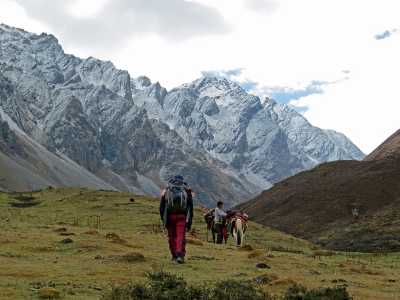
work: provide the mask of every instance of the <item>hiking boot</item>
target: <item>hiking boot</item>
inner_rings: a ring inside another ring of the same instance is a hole
[[[184,264],[185,262],[184,257],[178,257],[176,260],[176,262],[180,264]]]

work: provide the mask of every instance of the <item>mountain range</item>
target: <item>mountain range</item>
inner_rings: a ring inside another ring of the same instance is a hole
[[[365,155],[343,134],[314,127],[299,113],[289,106],[250,94],[237,83],[224,78],[204,77],[170,90],[144,76],[132,77],[127,71],[119,70],[111,63],[93,58],[82,59],[65,53],[55,37],[50,34],[36,34],[2,24],[0,28],[0,100],[1,132],[0,141],[0,188],[4,190],[30,190],[49,185],[60,186],[77,186],[128,191],[143,194],[156,195],[169,177],[177,173],[183,174],[196,192],[199,202],[208,206],[219,198],[231,205],[250,198],[285,178],[328,161],[362,159]]]

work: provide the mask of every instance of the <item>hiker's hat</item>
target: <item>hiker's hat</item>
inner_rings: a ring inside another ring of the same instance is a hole
[[[176,175],[175,177],[174,175],[174,180],[182,182],[184,181],[184,177],[181,175]]]
[[[183,185],[185,184],[184,179],[182,175],[176,175],[170,179],[169,182],[170,184]]]

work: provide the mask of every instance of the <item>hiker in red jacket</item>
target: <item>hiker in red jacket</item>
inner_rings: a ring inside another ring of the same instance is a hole
[[[173,260],[181,264],[184,263],[184,258],[186,253],[185,246],[186,242],[185,237],[185,233],[191,229],[193,217],[193,199],[191,190],[181,175],[178,175],[169,180],[167,188],[162,193],[160,203],[160,213],[161,219],[168,232],[169,246],[172,257]]]

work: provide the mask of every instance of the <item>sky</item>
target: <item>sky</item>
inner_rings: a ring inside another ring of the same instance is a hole
[[[239,82],[246,90],[261,97],[270,97],[296,108],[314,125],[323,128],[336,130],[345,134],[366,153],[370,152],[400,127],[400,29],[400,1],[394,0],[177,0],[0,0],[0,22],[37,33],[46,32],[54,34],[67,52],[84,58],[90,56],[112,61],[118,68],[128,70],[133,77],[144,75],[170,89],[205,75],[223,76]]]

